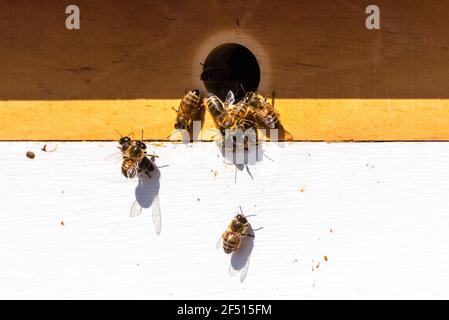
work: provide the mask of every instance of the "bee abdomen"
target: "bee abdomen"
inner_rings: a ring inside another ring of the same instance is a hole
[[[191,93],[189,93],[187,97],[187,101],[192,103],[194,104],[198,104],[200,100],[200,97],[198,95]]]
[[[225,253],[228,254],[232,253],[235,249],[231,247],[225,246],[223,248]]]
[[[125,159],[122,164],[121,170],[123,175],[128,178],[134,178],[137,172],[137,170],[135,170],[136,166],[136,164],[134,160],[130,159]]]
[[[238,236],[232,235],[225,239],[224,238],[223,244],[223,248],[225,252],[225,253],[229,254],[238,249],[240,244],[240,242]]]

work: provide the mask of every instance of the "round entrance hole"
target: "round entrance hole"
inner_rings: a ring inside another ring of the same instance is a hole
[[[203,65],[203,71],[201,75],[201,79],[208,91],[216,95],[221,99],[224,100],[229,91],[233,91],[236,101],[240,100],[244,96],[245,92],[252,91],[256,91],[259,85],[260,79],[260,70],[259,65],[255,56],[250,50],[240,44],[232,43],[227,43],[219,46],[212,50],[207,57]]]

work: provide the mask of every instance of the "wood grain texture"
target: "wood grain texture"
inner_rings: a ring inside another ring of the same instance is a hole
[[[114,129],[139,131],[145,129],[147,139],[165,140],[173,125],[172,106],[176,106],[185,90],[196,87],[204,91],[204,85],[200,80],[201,64],[217,45],[230,42],[240,43],[250,49],[259,61],[261,72],[260,91],[267,94],[275,90],[286,126],[296,140],[447,140],[449,84],[449,40],[447,36],[449,3],[438,1],[380,0],[376,2],[381,11],[381,30],[368,30],[365,26],[367,1],[285,1],[268,3],[259,1],[151,1],[139,0],[106,2],[81,0],[77,2],[81,12],[81,30],[72,31],[65,28],[65,3],[55,0],[35,2],[22,0],[0,2],[0,66],[0,98],[1,140],[112,140],[116,138]]]
[[[281,115],[281,122],[290,135],[285,139],[313,141],[380,141],[449,140],[449,100],[376,100],[278,99],[275,104]],[[178,140],[182,137],[176,134],[170,137],[174,132],[174,123],[176,115],[172,108],[179,106],[179,100],[122,100],[89,101],[18,101],[0,102],[0,113],[3,123],[0,129],[0,140],[8,141],[21,140],[117,140],[119,136],[117,130],[123,135],[133,132],[139,138],[143,129],[145,140]],[[217,133],[209,113],[207,111],[201,134],[195,139],[207,141],[217,138]]]
[[[113,298],[176,299],[227,298],[231,299],[354,298],[449,298],[448,256],[449,242],[449,203],[446,199],[449,191],[449,143],[358,143],[354,144],[298,143],[265,146],[265,152],[273,161],[266,159],[250,167],[254,180],[240,170],[234,185],[235,167],[224,164],[213,143],[150,146],[159,155],[158,164],[170,166],[160,169],[159,192],[162,214],[162,234],[158,237],[153,231],[149,208],[138,218],[129,218],[129,210],[135,198],[137,181],[126,181],[120,176],[119,163],[104,161],[105,157],[117,150],[114,143],[60,143],[48,145],[50,152],[42,152],[43,142],[1,142],[0,147],[0,257],[0,298]],[[229,258],[215,249],[215,244],[240,204],[246,214],[258,214],[250,220],[254,228],[265,227],[256,233],[248,274],[244,282],[228,275]],[[37,155],[31,160],[24,155],[31,150]]]
[[[1,55],[0,98],[7,100],[54,100],[69,99],[92,100],[125,99],[176,99],[186,88],[203,87],[200,81],[201,63],[215,46],[228,42],[242,43],[255,53],[261,67],[261,90],[270,93],[274,88],[280,98],[449,98],[449,40],[447,36],[449,3],[444,1],[395,0],[376,0],[381,12],[381,30],[367,30],[365,26],[366,8],[371,2],[354,0],[282,1],[278,2],[256,1],[160,1],[135,0],[110,2],[83,0],[76,1],[81,13],[81,30],[72,31],[65,28],[66,3],[56,0],[31,1],[21,0],[0,2]]]

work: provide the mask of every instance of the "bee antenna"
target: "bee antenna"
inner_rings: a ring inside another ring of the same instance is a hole
[[[250,217],[257,216],[257,214],[253,214],[245,216],[246,217]]]
[[[244,94],[245,96],[247,92],[246,91],[244,88],[242,83],[240,83],[240,86]]]
[[[273,89],[271,96],[271,103],[274,108],[275,93],[275,92]],[[266,101],[268,97],[268,95],[265,100]]]
[[[123,137],[118,130],[119,129],[115,129],[115,130],[121,138]]]
[[[141,135],[142,137],[141,138],[142,143],[144,140],[143,141],[144,135],[144,131],[142,128]]]

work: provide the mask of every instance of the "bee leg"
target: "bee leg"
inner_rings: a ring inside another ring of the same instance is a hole
[[[144,168],[139,168],[138,172],[140,173],[144,172],[143,173],[149,177],[147,178],[151,178],[150,172],[151,171],[147,169],[149,168],[143,169]]]
[[[271,96],[267,96],[265,97],[265,101],[269,100],[267,99],[270,98],[271,98],[271,103],[274,108],[275,91],[273,89]]]
[[[242,236],[245,236],[255,238],[255,235],[249,234],[242,234]]]

